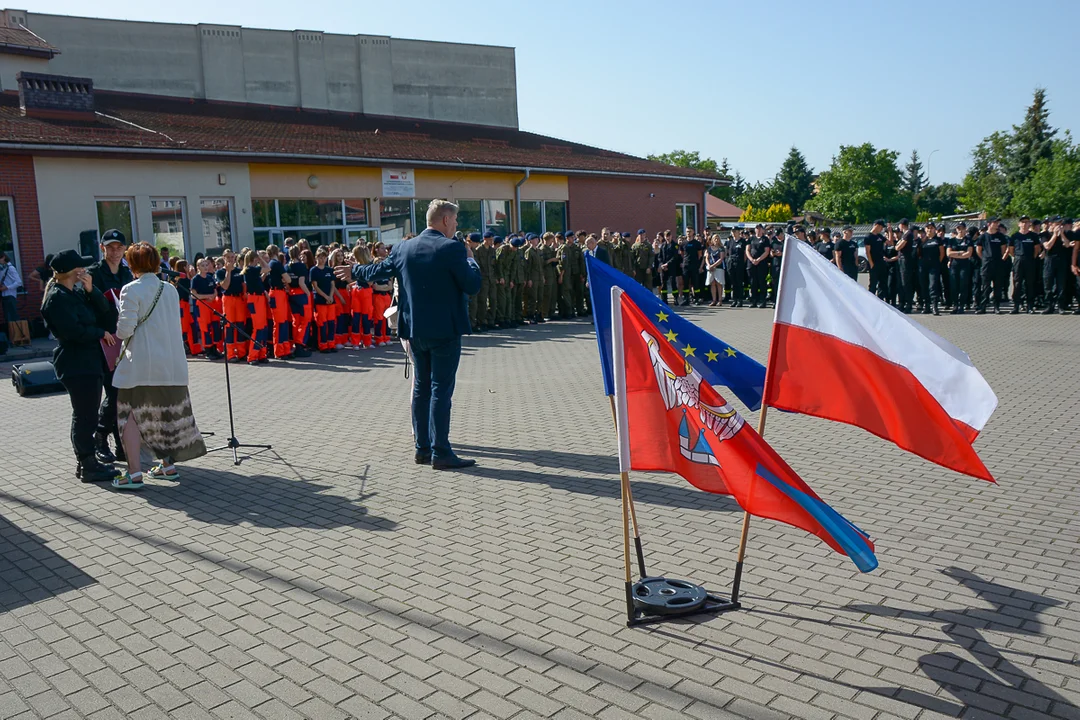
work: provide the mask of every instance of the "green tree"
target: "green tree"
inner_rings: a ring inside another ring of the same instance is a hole
[[[992,215],[998,215],[1005,212],[1013,195],[1006,174],[1009,165],[1012,139],[1009,133],[998,131],[983,139],[972,151],[972,165],[960,186],[959,199],[961,207],[968,212],[984,211]]]
[[[902,182],[904,190],[914,198],[918,196],[927,185],[927,178],[923,170],[923,165],[919,157],[917,150],[913,149],[910,159],[904,169]]]
[[[955,214],[959,206],[959,197],[960,185],[944,182],[936,186],[932,185],[926,186],[916,199],[916,206],[920,215],[924,214],[928,217],[940,217]]]
[[[813,195],[813,173],[801,152],[793,146],[781,167],[773,183],[773,191],[778,201],[788,205],[789,209],[800,210]]]
[[[870,142],[857,146],[841,146],[830,167],[818,176],[818,193],[806,203],[806,209],[817,211],[829,217],[860,223],[868,222],[880,216],[891,218],[914,215],[911,198],[902,192],[902,175],[896,164],[898,153],[887,149],[877,150]]]
[[[736,170],[731,186],[730,185],[734,198],[738,198],[740,196],[746,191],[747,187],[745,179],[738,170]]]
[[[769,182],[760,182],[752,185],[747,185],[742,193],[736,196],[733,201],[737,206],[745,208],[751,205],[763,209],[767,208],[781,199],[773,183]]]
[[[1033,102],[1027,109],[1023,123],[1018,126],[1014,125],[1007,169],[1007,178],[1010,186],[1014,191],[1027,181],[1034,171],[1039,160],[1050,160],[1054,149],[1053,138],[1057,131],[1048,124],[1049,110],[1046,104],[1046,90],[1042,88],[1035,88]]]
[[[658,155],[647,155],[647,159],[653,161],[675,166],[705,171],[719,177],[730,178],[727,158],[723,159],[723,166],[719,166],[712,158],[702,158],[698,151],[675,150],[671,152]],[[735,193],[728,191],[729,187],[718,185],[710,189],[710,194],[730,202]]]
[[[1010,208],[1018,214],[1041,215],[1062,214],[1068,216],[1080,216],[1080,148],[1072,143],[1067,134],[1064,140],[1055,141],[1051,157],[1039,159],[1027,181],[1016,189]]]

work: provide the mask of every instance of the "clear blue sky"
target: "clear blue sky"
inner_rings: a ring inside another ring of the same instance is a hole
[[[905,0],[729,1],[725,0],[621,0],[474,1],[266,0],[186,0],[180,3],[148,3],[131,0],[41,0],[8,0],[9,6],[37,12],[185,23],[211,22],[280,29],[303,29],[515,46],[521,129],[638,155],[689,148],[719,161],[725,157],[751,181],[771,178],[794,143],[817,171],[825,168],[840,145],[866,142],[899,151],[904,160],[913,148],[930,161],[931,182],[961,180],[968,166],[970,149],[988,133],[1020,122],[1035,86],[1047,87],[1053,126],[1080,131],[1080,0]]]

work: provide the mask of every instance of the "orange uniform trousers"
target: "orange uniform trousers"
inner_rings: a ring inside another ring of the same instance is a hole
[[[320,304],[316,303],[314,308],[315,312],[315,322],[318,334],[318,349],[321,351],[334,349],[335,343],[336,304]]]
[[[292,335],[292,318],[290,310],[288,291],[282,289],[271,289],[268,294],[268,301],[272,330],[275,358],[282,358],[290,356],[293,352]]]
[[[249,319],[248,305],[245,296],[241,295],[223,295],[224,314],[228,322],[224,335],[225,348],[228,359],[243,359],[249,354],[249,342],[234,330],[234,326],[246,330]]]
[[[289,293],[289,306],[293,324],[293,342],[302,347],[310,345],[312,339],[311,332],[313,317],[312,299],[310,294],[299,288],[290,288]]]
[[[266,293],[247,293],[246,298],[250,321],[249,332],[254,342],[249,342],[249,348],[247,358],[249,362],[256,362],[268,357],[268,348],[272,339],[268,301]]]
[[[371,347],[372,341],[373,291],[371,287],[360,287],[354,285],[350,292],[351,317],[350,340],[354,346]]]
[[[379,343],[388,343],[390,340],[388,324],[384,316],[385,311],[392,305],[392,296],[390,292],[384,291],[375,291],[373,295],[373,316],[372,314],[374,342]]]

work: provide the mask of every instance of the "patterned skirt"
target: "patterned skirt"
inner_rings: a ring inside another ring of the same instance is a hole
[[[119,389],[117,402],[118,424],[121,434],[129,418],[134,417],[140,432],[142,442],[157,458],[173,462],[187,461],[205,455],[207,451],[195,421],[187,386],[143,386]]]

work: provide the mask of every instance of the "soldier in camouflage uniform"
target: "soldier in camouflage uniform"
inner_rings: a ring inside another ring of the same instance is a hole
[[[512,252],[510,256],[511,276],[512,281],[510,307],[510,321],[514,328],[523,324],[523,294],[526,276],[525,269],[525,261],[523,247],[525,243],[525,239],[521,237],[515,237],[511,242]]]
[[[574,306],[573,273],[571,269],[574,265],[572,248],[572,233],[568,232],[562,243],[558,247],[558,270],[559,298],[558,305],[560,319],[570,319],[575,317]]]
[[[470,324],[473,332],[484,332],[479,319],[479,293],[468,297],[468,304]],[[466,235],[466,242],[473,254],[474,260],[480,248],[481,234],[474,232]]]
[[[629,269],[630,265],[629,260],[629,245],[626,240],[629,236],[628,232],[621,235],[616,233],[612,247],[612,266],[622,273],[633,276]]]
[[[482,279],[481,288],[477,296],[477,321],[481,329],[486,330],[493,328],[496,322],[495,311],[495,297],[494,270],[495,248],[493,244],[494,233],[489,231],[484,233],[482,244],[474,249],[474,257],[480,269]]]
[[[495,282],[495,300],[493,304],[495,322],[497,327],[503,328],[508,326],[509,304],[509,254],[512,250],[509,245],[504,243],[502,236],[494,236],[493,243],[495,250],[495,260],[493,265]]]
[[[527,237],[527,244],[525,250],[525,267],[524,310],[526,320],[531,324],[543,322],[542,312],[540,308],[544,287],[544,262],[538,236],[530,233]]]
[[[636,240],[630,250],[632,273],[635,280],[649,289],[653,291],[653,268],[655,256],[652,246],[646,238],[644,229],[639,229]]]
[[[543,235],[541,247],[541,254],[543,265],[544,286],[541,298],[540,313],[542,318],[552,320],[555,314],[557,296],[559,288],[558,281],[558,252],[556,246],[556,234],[548,232]]]
[[[573,297],[573,310],[576,315],[581,316],[588,314],[585,303],[587,299],[586,280],[586,268],[583,247],[585,238],[587,234],[584,230],[567,237],[570,260],[569,275]]]

